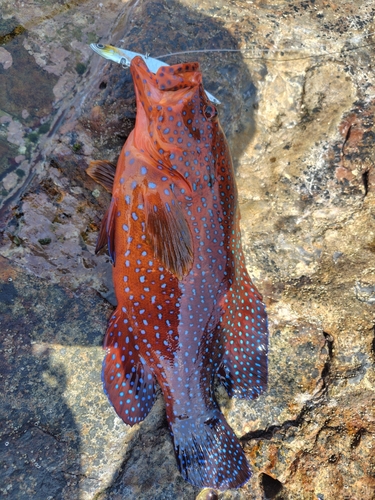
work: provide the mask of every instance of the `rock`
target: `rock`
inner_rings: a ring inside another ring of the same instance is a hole
[[[0,64],[2,64],[4,69],[7,69],[12,66],[13,60],[11,54],[5,49],[1,47],[0,50]]]
[[[125,4],[119,0],[101,4],[91,1],[62,4],[43,2],[43,8],[25,5],[15,13],[14,2],[4,1],[0,38],[2,42],[0,77],[15,87],[10,99],[0,91],[0,250],[1,368],[3,388],[0,412],[1,495],[5,498],[120,499],[307,499],[373,499],[375,487],[374,332],[375,171],[374,166],[374,82],[371,46],[374,27],[372,2],[348,0],[328,5],[322,1],[233,2],[150,0]],[[147,420],[130,429],[117,418],[102,392],[100,375],[103,353],[100,345],[114,302],[109,258],[94,254],[96,234],[111,196],[84,174],[90,160],[104,158],[115,162],[122,145],[133,126],[136,112],[130,73],[91,54],[87,44],[96,40],[161,57],[170,64],[181,60],[200,60],[206,89],[222,101],[218,114],[231,146],[236,171],[242,217],[242,235],[248,268],[267,305],[270,327],[269,388],[257,401],[230,400],[219,386],[216,393],[227,420],[241,439],[254,473],[249,483],[236,492],[199,491],[183,481],[177,469],[160,395]],[[208,52],[169,56],[171,52],[230,48],[242,52]]]

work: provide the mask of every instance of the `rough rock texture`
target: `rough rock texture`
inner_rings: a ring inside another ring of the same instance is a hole
[[[375,485],[375,277],[374,60],[375,9],[371,0],[328,2],[324,0],[234,2],[150,0],[96,2],[92,0],[23,2],[3,0],[1,7],[0,36],[0,326],[1,330],[0,497],[15,499],[43,498],[56,499],[266,499],[373,500]],[[145,422],[130,429],[117,418],[102,392],[100,377],[102,356],[101,341],[114,301],[107,256],[94,256],[95,237],[110,196],[83,172],[91,159],[106,158],[114,161],[133,124],[136,112],[130,73],[90,52],[87,44],[97,40],[156,56],[184,50],[238,49],[242,52],[197,53],[163,58],[169,62],[200,60],[206,88],[223,102],[218,111],[232,149],[240,194],[243,240],[249,270],[266,301],[270,323],[269,390],[256,401],[229,400],[219,386],[218,397],[226,417],[241,439],[255,474],[242,490],[217,493],[197,490],[180,479],[160,397]]]

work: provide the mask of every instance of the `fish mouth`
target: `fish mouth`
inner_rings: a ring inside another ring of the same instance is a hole
[[[168,67],[169,65],[157,59],[145,55],[109,45],[104,45],[100,43],[92,43],[90,46],[92,50],[106,59],[113,61],[120,64],[125,68],[130,66],[133,59],[138,56],[142,58],[148,68],[151,72],[156,74],[160,68]],[[175,65],[177,73],[180,73],[180,77],[184,73],[199,72],[199,67],[198,63],[184,63],[186,64]],[[161,83],[164,87],[160,90],[176,90],[184,87],[183,81],[176,81],[172,82],[171,78],[167,78],[167,83]],[[210,101],[216,104],[220,104],[220,101],[207,91],[204,91]],[[171,70],[170,73],[174,74],[176,70]],[[194,75],[192,79],[194,80]]]
[[[195,62],[179,64],[171,66],[161,66],[155,74],[150,71],[142,57],[138,56],[131,60],[130,67],[135,85],[140,92],[144,91],[145,87],[149,87],[146,91],[146,95],[153,98],[152,88],[159,92],[156,98],[161,98],[160,93],[167,91],[171,92],[183,89],[187,89],[196,87],[200,85],[202,81],[202,77],[199,67],[199,63]]]

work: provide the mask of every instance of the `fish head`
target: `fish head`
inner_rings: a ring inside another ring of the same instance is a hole
[[[209,100],[203,88],[201,71],[197,62],[190,62],[169,66],[161,66],[155,75],[148,68],[144,60],[140,57],[135,57],[131,62],[130,68],[135,86],[137,110],[136,135],[143,135],[143,142],[158,144],[162,149],[170,152],[175,148],[188,148],[192,138],[199,140],[201,135],[206,133],[210,123],[215,123],[217,112],[215,107]],[[149,130],[149,137],[145,139],[145,130]]]

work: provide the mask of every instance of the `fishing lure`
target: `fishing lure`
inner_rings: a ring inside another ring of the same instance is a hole
[[[249,466],[239,441],[220,412],[214,393],[214,379],[218,376],[230,396],[248,399],[255,398],[265,390],[267,382],[267,318],[262,298],[248,275],[241,246],[236,184],[229,150],[211,96],[204,91],[198,63],[192,62],[169,66],[141,55],[107,46],[95,45],[94,50],[105,57],[114,52],[117,62],[129,64],[134,83],[137,105],[136,123],[121,152],[116,168],[108,162],[93,162],[87,171],[112,194],[112,201],[102,223],[96,251],[107,244],[113,263],[113,277],[118,305],[110,320],[104,343],[106,351],[102,374],[104,389],[117,414],[130,426],[146,418],[154,402],[156,381],[161,388],[165,400],[167,418],[181,475],[195,486],[222,490],[241,487],[251,476]]]

